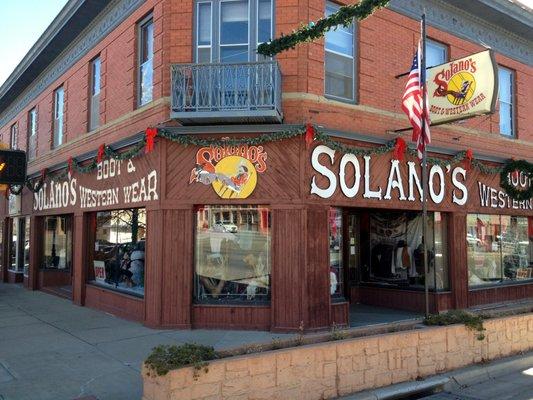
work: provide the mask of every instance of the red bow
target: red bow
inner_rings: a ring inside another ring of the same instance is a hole
[[[98,149],[97,158],[97,162],[100,163],[103,159],[105,151],[105,144],[101,144]]]
[[[41,181],[44,181],[45,179],[45,177],[47,173],[47,169],[45,168],[44,167],[41,171],[41,177],[40,175]]]
[[[146,153],[148,153],[152,151],[154,147],[154,140],[157,135],[158,131],[157,128],[147,128],[145,132],[146,141],[145,152]]]
[[[74,158],[70,157],[68,159],[68,170],[69,174],[72,174],[72,171],[73,159]]]
[[[472,161],[474,157],[474,154],[472,150],[471,149],[467,149],[465,156],[465,168],[466,170],[470,170]]]
[[[312,124],[308,123],[306,125],[305,140],[307,149],[310,146],[314,140],[314,137],[315,133],[314,128]]]
[[[398,137],[395,142],[393,154],[393,158],[396,160],[403,161],[404,157],[407,147],[406,143],[404,139],[400,137]]]

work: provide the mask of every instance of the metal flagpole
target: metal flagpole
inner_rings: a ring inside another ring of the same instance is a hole
[[[428,267],[427,240],[427,206],[428,184],[427,153],[425,140],[426,110],[426,58],[425,54],[426,44],[426,33],[425,12],[422,16],[421,26],[422,24],[422,42],[420,60],[420,81],[423,86],[422,99],[422,112],[421,131],[422,139],[424,144],[423,148],[422,171],[422,199],[423,229],[422,236],[423,246],[424,278],[425,302],[425,316],[429,317],[429,285],[428,278],[429,274]]]

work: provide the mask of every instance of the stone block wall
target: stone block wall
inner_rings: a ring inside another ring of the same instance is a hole
[[[486,338],[479,342],[474,332],[461,325],[441,327],[429,327],[410,331],[317,344],[217,360],[209,363],[208,372],[200,371],[195,378],[193,367],[175,370],[162,377],[149,377],[145,368],[143,372],[144,388],[143,400],[275,400],[298,399],[312,400],[328,399],[364,390],[412,380],[448,371],[483,361],[492,360],[533,349],[533,313],[485,321]]]

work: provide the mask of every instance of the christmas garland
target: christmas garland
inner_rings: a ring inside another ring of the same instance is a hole
[[[510,160],[503,167],[500,174],[500,187],[513,199],[519,201],[529,200],[529,199],[533,198],[533,164],[523,160]],[[524,190],[519,189],[511,184],[512,177],[515,173],[520,180],[520,171],[526,174],[528,188]]]
[[[295,138],[301,136],[305,139],[307,148],[315,141],[320,142],[329,147],[344,154],[348,153],[360,156],[378,155],[392,152],[395,159],[403,160],[405,153],[417,158],[417,149],[408,147],[403,138],[400,137],[389,141],[381,146],[364,148],[345,144],[333,139],[326,133],[311,124],[283,131],[268,133],[257,136],[234,138],[203,138],[196,135],[186,135],[173,132],[168,128],[147,128],[145,136],[126,151],[120,152],[104,144],[99,146],[96,156],[87,162],[81,162],[71,157],[67,160],[67,167],[62,173],[55,175],[55,179],[63,179],[74,172],[85,174],[94,171],[103,159],[130,160],[152,151],[154,147],[154,139],[158,136],[185,146],[189,145],[202,147],[217,146],[235,146],[244,145],[255,146],[267,143]],[[443,159],[435,157],[427,157],[428,164],[437,165],[444,168],[449,165],[464,164],[465,169],[476,168],[483,174],[501,174],[501,186],[512,199],[519,200],[525,200],[533,197],[533,187],[526,190],[518,190],[511,185],[508,178],[509,173],[520,170],[526,173],[529,179],[533,179],[533,164],[523,160],[510,160],[503,166],[490,167],[475,158],[471,149],[459,152],[451,159]],[[31,192],[39,192],[49,172],[45,168],[36,182],[27,179],[25,185]],[[24,185],[10,185],[10,192],[17,195],[22,192]]]
[[[288,35],[282,35],[278,38],[261,44],[258,47],[257,52],[262,55],[271,57],[289,49],[294,49],[297,44],[312,41],[324,36],[326,32],[340,25],[346,27],[353,23],[354,20],[362,20],[373,14],[376,10],[387,6],[390,0],[362,0],[357,4],[342,6],[337,12],[327,17],[319,19],[316,23],[311,22],[306,26],[302,26]]]

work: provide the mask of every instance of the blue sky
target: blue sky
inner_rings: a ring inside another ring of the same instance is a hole
[[[0,0],[0,54],[2,58],[0,65],[0,87],[36,41],[45,30],[68,0]],[[533,8],[533,0],[521,0],[521,2]]]
[[[0,0],[0,54],[2,59],[0,63],[0,85],[5,81],[14,69],[67,2],[67,0]]]

